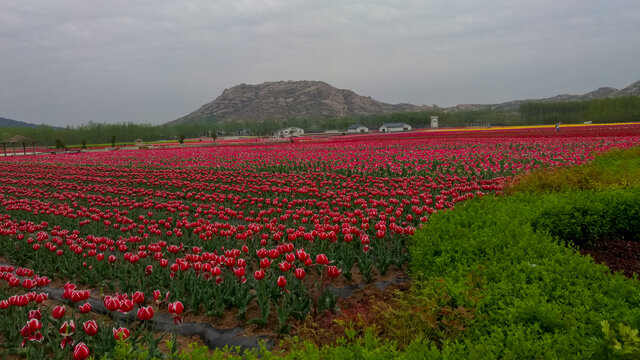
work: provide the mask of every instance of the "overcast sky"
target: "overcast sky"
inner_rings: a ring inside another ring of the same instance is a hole
[[[312,1],[244,0],[0,0],[0,117],[61,126],[97,122],[164,123],[184,115],[215,99],[225,89],[241,83],[253,84],[282,80],[317,80],[386,102],[449,106],[465,103],[495,103],[518,99],[549,97],[562,93],[581,94],[603,86],[622,88],[640,79],[640,0],[469,0],[389,1],[332,0]]]

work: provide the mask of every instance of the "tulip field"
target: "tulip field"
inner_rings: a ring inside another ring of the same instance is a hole
[[[5,349],[15,347],[17,354],[51,353],[80,359],[108,352],[117,340],[129,338],[143,342],[145,325],[158,311],[173,315],[177,327],[189,313],[221,317],[228,311],[235,311],[244,321],[264,327],[275,314],[280,332],[286,332],[291,319],[301,320],[334,308],[336,299],[330,289],[336,283],[374,282],[390,270],[406,270],[410,255],[407,249],[415,230],[428,225],[430,215],[453,210],[471,198],[500,193],[512,177],[539,168],[579,165],[592,159],[594,154],[615,147],[624,148],[640,144],[640,125],[623,125],[568,127],[555,134],[551,128],[424,132],[347,136],[316,140],[308,138],[291,143],[243,143],[169,149],[0,157],[0,324]],[[104,325],[92,317],[87,298],[99,298],[109,312],[136,314],[139,323]],[[66,303],[51,304],[46,293],[38,289],[54,284],[65,288]],[[259,307],[260,316],[247,316],[249,306]]]

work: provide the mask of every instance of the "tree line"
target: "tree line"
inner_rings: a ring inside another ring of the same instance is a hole
[[[621,97],[569,102],[530,102],[521,104],[519,108],[520,116],[526,124],[551,124],[559,122],[566,123],[581,123],[590,121],[596,123],[635,122],[640,121],[640,97],[632,96]]]
[[[115,145],[121,143],[130,143],[138,139],[145,141],[170,140],[182,140],[201,136],[234,135],[239,130],[247,128],[252,135],[261,136],[269,136],[282,127],[294,126],[302,128],[307,132],[319,132],[327,130],[345,131],[349,125],[362,124],[374,130],[384,123],[397,122],[409,123],[414,128],[430,128],[430,116],[438,116],[439,127],[463,127],[475,124],[489,124],[493,126],[526,125],[562,123],[580,123],[588,121],[595,123],[628,122],[640,121],[640,97],[630,96],[624,97],[573,102],[530,102],[521,104],[517,112],[494,110],[479,110],[450,112],[442,110],[397,113],[322,119],[313,119],[297,118],[248,123],[230,122],[221,122],[212,117],[196,121],[158,125],[129,123],[108,124],[91,122],[82,125],[59,128],[43,125],[36,127],[8,127],[0,128],[0,141],[17,134],[35,139],[39,146],[62,147],[66,145],[95,144]]]
[[[139,139],[146,141],[169,140],[178,140],[185,137],[209,136],[215,128],[211,122],[194,122],[171,125],[159,125],[128,123],[107,124],[90,122],[90,123],[77,126],[68,126],[64,128],[60,128],[43,125],[35,127],[12,127],[0,128],[0,141],[17,134],[23,135],[34,139],[41,146],[58,147],[68,145],[93,144],[110,144],[129,143]]]
[[[33,127],[8,127],[0,128],[0,141],[17,134],[33,138],[39,146],[62,147],[69,145],[94,144],[114,145],[134,142],[137,138],[146,141],[171,140],[180,141],[185,138],[222,135],[233,135],[242,129],[248,129],[253,136],[270,136],[280,128],[291,126],[303,128],[307,132],[334,130],[346,131],[347,127],[354,124],[363,124],[372,129],[378,128],[382,123],[395,122],[405,122],[415,127],[430,127],[430,116],[438,115],[440,127],[465,126],[470,123],[487,122],[497,125],[511,124],[516,125],[518,121],[518,113],[486,111],[446,112],[410,112],[352,117],[321,119],[294,118],[285,120],[272,120],[250,123],[220,122],[213,118],[207,118],[202,120],[160,125],[125,123],[107,124],[90,122],[86,124],[61,128],[44,125]]]

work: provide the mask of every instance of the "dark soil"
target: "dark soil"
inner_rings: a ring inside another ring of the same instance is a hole
[[[609,267],[612,272],[622,272],[624,276],[629,278],[633,277],[633,273],[640,274],[640,242],[624,240],[606,240],[591,246],[583,247],[579,252],[584,255],[590,255],[596,263],[603,264]]]

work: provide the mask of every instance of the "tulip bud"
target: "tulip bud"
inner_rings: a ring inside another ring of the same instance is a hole
[[[302,268],[296,268],[294,272],[295,277],[300,280],[304,279],[304,278],[306,275],[305,270]]]
[[[316,258],[316,263],[320,265],[325,265],[329,263],[328,258],[323,254],[318,254]]]
[[[63,306],[57,306],[53,309],[52,314],[52,316],[56,319],[60,319],[64,316],[66,312],[66,308]]]

